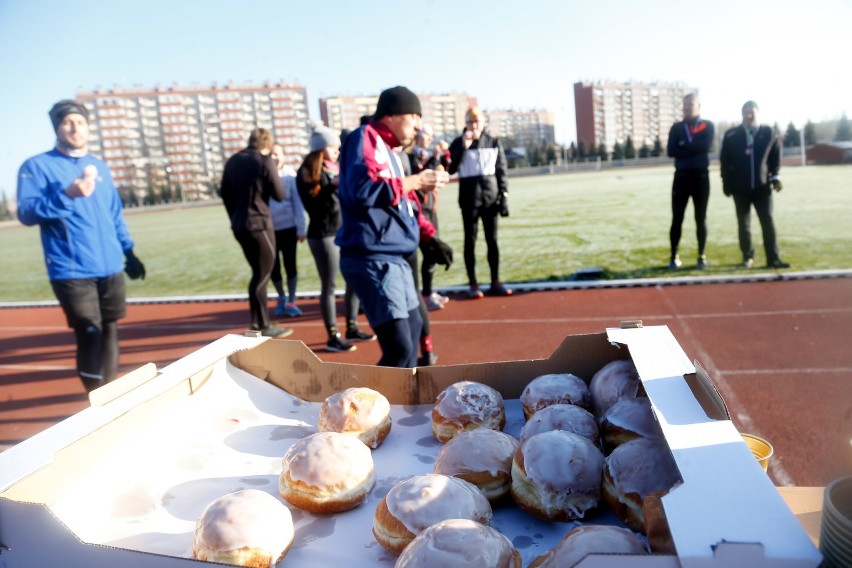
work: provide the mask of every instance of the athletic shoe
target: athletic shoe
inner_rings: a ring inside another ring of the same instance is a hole
[[[668,266],[669,271],[670,270],[676,270],[682,266],[682,261],[676,255],[670,262]]]
[[[433,294],[424,298],[424,300],[427,310],[432,311],[438,310],[444,308],[444,304],[435,299],[434,296],[434,292]]]
[[[699,270],[703,270],[707,269],[708,265],[706,258],[706,256],[700,256],[697,261],[696,269]]]
[[[486,292],[486,295],[491,296],[508,296],[512,295],[513,291],[505,287],[502,282],[493,282],[489,288]]]
[[[290,328],[282,327],[273,324],[268,327],[264,328],[258,328],[253,326],[251,330],[260,331],[261,335],[265,337],[276,338],[283,338],[293,334],[294,330]]]
[[[429,366],[433,366],[437,363],[438,357],[433,351],[428,351],[423,354],[423,356],[419,357],[417,361],[417,365],[421,367]]]
[[[302,310],[293,303],[287,302],[284,307],[283,311],[283,315],[290,317],[297,317],[302,315]]]
[[[437,302],[443,305],[449,302],[450,298],[442,295],[437,292],[431,292],[433,293],[429,296]]]
[[[328,339],[326,344],[325,351],[332,352],[350,352],[356,350],[357,346],[342,339],[339,333]]]
[[[745,259],[744,259],[740,266],[743,268],[747,268],[747,269],[752,267],[754,262],[752,258],[747,258]]]
[[[376,335],[371,333],[365,332],[356,327],[356,328],[347,329],[346,336],[347,341],[353,341],[370,342],[376,340]]]
[[[767,264],[767,268],[780,269],[785,269],[791,267],[790,263],[784,262],[780,258],[775,260],[772,262]]]
[[[286,303],[283,298],[279,298],[278,302],[274,310],[274,315],[281,317],[286,314]]]
[[[483,292],[476,286],[471,286],[467,292],[468,299],[480,299],[484,297]]]

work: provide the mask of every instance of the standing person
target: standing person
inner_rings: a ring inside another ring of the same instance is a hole
[[[667,155],[675,159],[675,173],[672,188],[672,223],[670,229],[670,258],[669,269],[674,270],[682,265],[678,252],[682,226],[688,201],[692,198],[695,218],[698,252],[696,269],[704,270],[708,267],[705,251],[707,235],[706,214],[710,191],[708,167],[709,163],[708,154],[713,143],[715,130],[712,122],[699,117],[700,103],[697,94],[688,94],[683,99],[683,121],[675,123],[670,130],[667,146]]]
[[[412,173],[419,173],[425,169],[444,170],[442,163],[444,155],[440,148],[432,146],[433,135],[431,126],[424,124],[415,137],[415,144],[412,151],[409,155]],[[432,289],[433,279],[437,260],[430,254],[431,248],[422,238],[420,247],[423,257],[420,269],[420,274],[422,281],[422,288],[421,292],[427,309],[431,311],[443,309],[449,298],[440,294]],[[438,197],[437,192],[431,192],[417,191],[417,197],[421,206],[422,213],[437,231],[438,227],[437,205]]]
[[[411,143],[421,120],[421,105],[416,95],[404,86],[388,88],[380,94],[375,113],[369,121],[349,135],[341,154],[340,193],[342,224],[335,241],[341,246],[341,271],[362,301],[366,315],[378,338],[382,351],[378,365],[397,367],[414,367],[417,363],[418,346],[422,323],[418,308],[420,295],[414,282],[412,270],[406,259],[417,249],[420,232],[418,215],[408,196],[412,190],[434,191],[447,182],[448,174],[429,170],[406,177],[395,151]]]
[[[276,316],[298,317],[303,313],[297,305],[298,270],[297,265],[297,244],[304,242],[306,238],[305,211],[295,183],[296,171],[293,167],[286,164],[283,149],[279,143],[272,146],[272,156],[284,189],[284,199],[280,201],[271,200],[269,204],[275,233],[276,255],[271,276],[271,280],[278,294],[278,301],[274,312]],[[285,293],[279,256],[283,262],[287,279],[287,295]]]
[[[336,352],[347,352],[357,349],[351,341],[374,341],[376,336],[359,329],[357,323],[359,300],[347,279],[344,297],[346,324],[346,338],[341,337],[336,324],[336,289],[340,258],[340,250],[333,240],[341,222],[340,203],[338,198],[340,138],[327,127],[319,126],[312,133],[310,139],[310,152],[304,160],[297,173],[296,183],[301,199],[310,218],[307,233],[308,244],[314,257],[321,282],[320,308],[328,336],[325,351]]]
[[[484,116],[477,107],[472,107],[465,113],[466,126],[462,135],[454,140],[450,146],[450,157],[449,174],[459,174],[459,189],[458,200],[462,215],[464,235],[464,259],[469,281],[468,299],[478,299],[484,297],[477,280],[475,262],[475,250],[479,221],[482,221],[487,249],[487,258],[490,269],[491,285],[486,293],[495,296],[507,296],[512,294],[512,290],[505,287],[499,277],[500,254],[497,240],[498,226],[498,216],[508,216],[508,192],[507,163],[501,142],[490,134],[484,124]]]
[[[789,268],[790,264],[781,259],[772,215],[773,203],[772,190],[781,191],[782,184],[778,174],[780,166],[780,139],[772,127],[760,125],[758,119],[758,105],[753,101],[747,101],[742,108],[742,125],[727,130],[722,140],[720,155],[720,168],[725,196],[734,196],[739,232],[739,243],[743,259],[742,266],[749,269],[754,263],[754,250],[750,233],[751,210],[753,205],[761,224],[767,267],[776,269]]]
[[[56,136],[55,148],[26,160],[19,170],[17,190],[18,219],[26,226],[39,225],[48,278],[69,326],[75,333],[77,372],[86,390],[90,391],[115,379],[119,365],[118,320],[126,315],[125,271],[131,279],[146,277],[145,267],[132,251],[134,246],[123,216],[121,200],[106,163],[88,153],[89,112],[81,102],[62,99],[48,111]]]
[[[260,331],[264,337],[285,337],[293,333],[292,329],[279,327],[270,321],[267,302],[267,287],[276,258],[275,236],[269,206],[270,199],[281,201],[284,197],[284,190],[275,165],[269,155],[273,144],[271,133],[263,128],[255,128],[250,135],[247,147],[229,158],[225,165],[222,178],[220,193],[231,222],[231,228],[251,268],[252,274],[248,287],[251,329]]]

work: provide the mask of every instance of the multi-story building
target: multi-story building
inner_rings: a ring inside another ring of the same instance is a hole
[[[469,106],[476,106],[476,98],[459,93],[439,94],[418,94],[422,108],[423,123],[432,125],[435,138],[450,140],[459,135],[464,125],[464,115]],[[379,95],[339,95],[319,99],[320,113],[321,120],[331,129],[337,131],[346,129],[351,130],[359,126],[361,116],[372,115],[375,110]]]
[[[554,119],[550,111],[542,109],[517,110],[513,109],[492,109],[485,112],[488,127],[491,134],[504,139],[504,145],[509,144],[514,147],[520,147],[541,146],[555,143]]]
[[[664,146],[672,124],[682,119],[682,99],[686,94],[699,92],[696,88],[689,87],[682,82],[666,83],[659,82],[647,83],[598,81],[594,83],[580,82],[574,84],[575,111],[578,142],[582,141],[587,147],[591,144],[598,146],[603,142],[610,152],[616,142],[623,146],[629,136],[637,149],[646,143],[650,148],[658,136]]]
[[[286,154],[294,159],[307,153],[309,132],[306,88],[280,82],[275,83],[236,85],[180,86],[99,90],[78,92],[77,97],[89,108],[91,132],[90,151],[102,156],[111,168],[117,188],[139,199],[165,186],[180,194],[181,199],[202,199],[214,195],[220,179],[224,163],[230,156],[245,147],[251,130],[257,127],[268,128],[283,146]]]

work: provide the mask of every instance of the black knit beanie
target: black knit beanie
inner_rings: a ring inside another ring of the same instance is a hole
[[[413,114],[422,115],[421,104],[416,94],[403,86],[397,86],[385,90],[380,94],[374,116],[377,119],[386,116]]]
[[[89,113],[86,107],[80,102],[73,100],[62,100],[58,102],[50,109],[49,114],[51,120],[55,131],[56,131],[59,125],[68,114],[80,114],[89,122]]]

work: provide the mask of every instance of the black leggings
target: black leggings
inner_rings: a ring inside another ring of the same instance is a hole
[[[481,218],[487,249],[487,258],[490,269],[491,283],[499,282],[499,267],[500,255],[497,241],[499,206],[495,204],[486,208],[462,209],[462,215],[464,235],[464,258],[468,279],[471,286],[477,286],[475,248],[478,231],[478,223]]]
[[[251,324],[253,328],[262,329],[269,327],[268,303],[267,288],[276,258],[276,252],[274,231],[270,228],[260,231],[246,231],[234,232],[234,236],[241,246],[245,257],[251,267],[252,275],[248,287]]]
[[[674,178],[672,189],[672,222],[670,230],[670,237],[671,257],[674,258],[677,254],[686,209],[690,196],[693,202],[698,250],[698,256],[704,256],[708,230],[707,232],[706,216],[710,190],[709,178],[707,171],[692,171],[676,172]]]
[[[377,362],[379,366],[403,368],[412,368],[417,366],[417,360],[421,322],[419,310],[415,309],[409,312],[408,319],[395,319],[387,321],[374,328],[382,353],[382,358]]]
[[[276,255],[270,279],[274,283],[283,283],[279,259],[279,254],[282,259],[289,289],[289,301],[295,300],[296,290],[294,290],[298,275],[297,262],[297,248],[298,240],[296,226],[285,229],[275,231]]]

